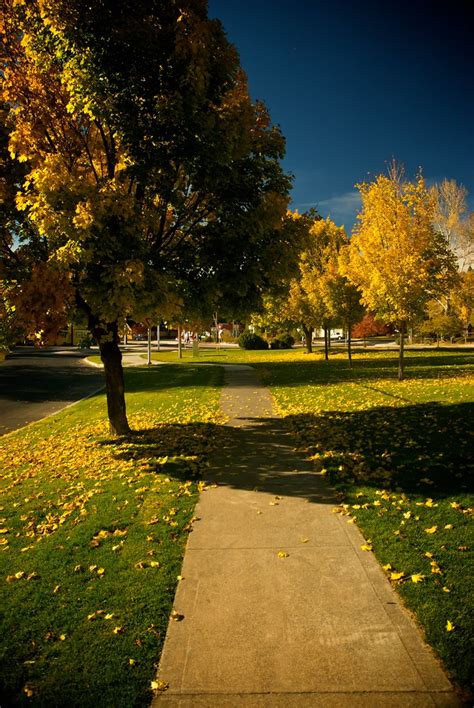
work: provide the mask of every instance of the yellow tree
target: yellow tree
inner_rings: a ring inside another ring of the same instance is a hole
[[[236,50],[227,40],[219,21],[208,19],[206,0],[85,2],[81,0],[0,0],[0,100],[7,108],[10,155],[27,166],[27,175],[20,183],[17,206],[33,226],[31,239],[44,245],[50,274],[60,272],[72,288],[76,305],[86,314],[91,332],[98,343],[104,367],[110,428],[117,434],[129,433],[118,330],[124,315],[139,319],[162,308],[170,297],[191,301],[211,292],[219,300],[239,294],[240,302],[255,300],[271,275],[275,262],[285,259],[286,245],[275,226],[286,209],[290,182],[280,166],[285,141],[261,103],[252,103]]]
[[[467,214],[467,205],[466,201],[468,193],[465,187],[458,184],[453,180],[444,179],[440,184],[435,184],[430,190],[434,200],[434,227],[446,237],[449,247],[456,257],[458,268],[460,272],[466,271],[473,261],[474,252],[473,213]],[[445,312],[449,310],[449,303],[445,303]]]
[[[388,175],[380,175],[371,183],[365,183],[358,186],[362,200],[362,208],[349,247],[349,258],[342,270],[361,291],[363,303],[383,321],[396,325],[400,335],[400,349],[398,379],[404,379],[404,339],[407,327],[421,315],[427,302],[446,291],[455,275],[454,258],[444,235],[433,227],[434,213],[434,202],[420,174],[412,182],[404,179],[403,171],[394,164]]]
[[[364,308],[361,302],[361,291],[341,273],[341,265],[347,260],[349,240],[343,230],[344,242],[340,248],[337,259],[332,259],[325,274],[321,280],[321,289],[328,313],[333,320],[343,326],[346,336],[347,349],[349,368],[352,368],[352,350],[351,346],[352,326],[361,320],[364,314]]]
[[[323,220],[314,210],[302,215],[294,214],[292,218],[297,219],[302,232],[299,242],[300,250],[297,273],[289,282],[287,297],[283,299],[280,309],[272,312],[273,322],[279,316],[281,320],[303,328],[308,353],[312,352],[312,336],[315,329],[323,327],[326,332],[334,318],[327,301],[327,279],[333,265],[337,264],[338,251],[347,239],[343,227],[338,227],[329,219]],[[325,356],[328,357],[328,340],[326,336]]]
[[[330,294],[337,272],[338,255],[341,248],[348,240],[343,227],[339,227],[328,218],[315,220],[310,228],[307,249],[301,254],[300,265],[300,285],[305,291],[309,306],[313,314],[313,319],[317,322],[316,326],[324,329],[325,359],[328,359],[330,339],[330,329],[336,322],[337,316],[332,305]]]

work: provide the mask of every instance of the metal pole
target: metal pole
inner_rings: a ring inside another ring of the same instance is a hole
[[[182,353],[181,330],[181,326],[179,323],[178,328],[178,358],[181,359],[182,357]]]
[[[147,365],[151,365],[152,361],[151,360],[151,327],[148,327],[148,333],[147,352]]]

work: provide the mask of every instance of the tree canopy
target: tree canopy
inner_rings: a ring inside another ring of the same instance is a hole
[[[114,432],[128,432],[118,338],[118,321],[126,315],[142,316],[164,305],[170,298],[192,303],[204,295],[211,302],[257,300],[292,248],[281,227],[291,182],[280,166],[285,144],[279,129],[272,125],[265,105],[251,101],[236,49],[228,42],[219,20],[208,20],[206,1],[116,0],[1,0],[2,19],[1,84],[11,156],[28,168],[15,202],[32,226],[28,239],[45,244],[44,262],[57,273],[62,273],[74,291],[75,304],[87,314],[92,334],[99,344],[106,374],[109,419]]]
[[[405,180],[402,173],[394,164],[389,175],[379,175],[373,182],[359,185],[362,201],[362,211],[358,216],[359,222],[351,239],[348,258],[343,266],[343,271],[361,291],[363,303],[383,321],[395,325],[401,336],[399,378],[403,378],[403,339],[407,326],[423,315],[425,306],[428,300],[445,291],[454,276],[455,271],[454,258],[444,234],[434,228],[434,202],[422,176],[418,175],[414,181]]]

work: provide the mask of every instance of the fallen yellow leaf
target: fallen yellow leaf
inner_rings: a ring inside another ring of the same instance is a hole
[[[396,581],[399,580],[404,577],[404,572],[391,572],[390,575],[390,580]]]
[[[448,524],[444,526],[444,529],[447,530],[453,529],[453,524]]]
[[[360,546],[361,550],[366,551],[372,551],[373,549],[372,545],[367,543]]]
[[[433,526],[424,530],[428,534],[433,534],[437,531],[438,527],[437,526]]]
[[[279,551],[277,555],[278,555],[279,558],[284,558],[289,557],[289,553],[288,553],[285,551]]]
[[[412,582],[416,584],[417,583],[419,583],[423,581],[425,577],[423,574],[418,573],[416,574],[412,574],[411,577]]]
[[[449,620],[447,620],[446,627],[446,631],[450,632],[454,630],[455,629],[455,625]]]
[[[157,681],[155,680],[151,682],[151,689],[154,691],[163,691],[167,690],[168,686],[168,683],[164,681],[160,680]]]

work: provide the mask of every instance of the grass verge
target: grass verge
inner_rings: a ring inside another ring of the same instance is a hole
[[[105,421],[105,405],[103,395],[83,401],[64,412],[0,439],[0,576],[2,618],[0,630],[1,705],[67,706],[143,706],[151,702],[150,686],[163,643],[188,532],[192,528],[194,504],[200,487],[199,473],[218,437],[218,396],[222,370],[213,367],[169,366],[126,370],[128,415],[135,433],[127,438],[110,439]]]

